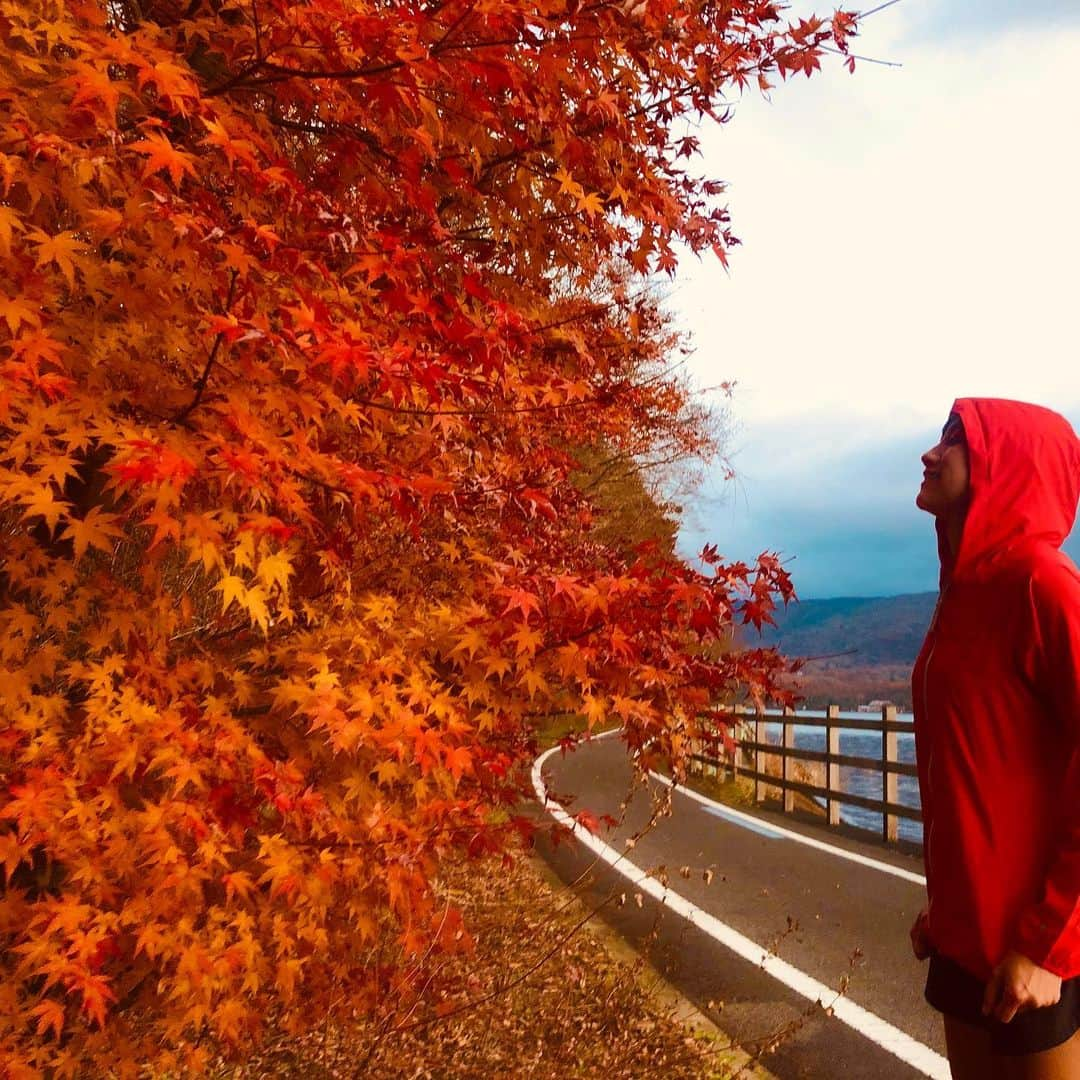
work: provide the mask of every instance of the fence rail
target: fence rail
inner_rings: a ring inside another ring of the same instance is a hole
[[[882,815],[881,837],[889,843],[898,840],[898,819],[922,822],[921,810],[901,804],[898,797],[898,777],[917,777],[916,765],[898,760],[898,734],[913,732],[912,723],[898,721],[895,706],[882,706],[880,717],[873,719],[841,718],[839,705],[829,705],[823,715],[797,715],[791,708],[777,714],[749,713],[735,707],[729,715],[736,734],[725,743],[721,735],[701,741],[691,752],[691,761],[706,769],[723,770],[754,781],[754,802],[764,802],[767,789],[778,789],[785,813],[794,812],[796,793],[825,800],[825,817],[830,826],[840,824],[840,806],[851,805]],[[839,769],[845,767],[880,773],[882,780],[882,798],[873,798],[842,789]],[[880,733],[882,744],[881,755],[872,757],[840,753],[840,736],[845,731]],[[825,750],[811,750],[795,746],[795,728],[804,726],[825,727]],[[794,777],[795,763],[824,765],[824,785]],[[781,724],[780,743],[768,742],[767,724]],[[765,758],[780,758],[779,774],[767,773]]]

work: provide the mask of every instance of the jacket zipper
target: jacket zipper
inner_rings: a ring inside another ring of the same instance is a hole
[[[924,719],[928,732],[932,731],[929,725],[929,701],[928,682],[929,670],[937,644],[936,629],[938,619],[948,586],[944,587],[940,594],[930,624],[929,633],[935,633],[935,639],[928,652],[923,671],[923,697]],[[931,733],[929,753],[927,763],[927,776],[928,788],[926,801],[930,803],[933,784],[934,737]],[[924,839],[925,858],[928,871],[930,866],[931,840],[935,822],[932,819]],[[933,904],[933,897],[928,889],[927,913],[928,917]]]

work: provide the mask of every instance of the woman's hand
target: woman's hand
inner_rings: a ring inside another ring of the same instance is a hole
[[[916,959],[921,961],[925,960],[931,955],[932,947],[927,934],[928,920],[928,909],[924,907],[917,916],[910,930],[910,935],[912,947]]]
[[[1027,957],[1011,950],[996,967],[985,991],[982,1011],[984,1015],[990,1015],[1007,1024],[1018,1013],[1056,1004],[1060,1000],[1061,978],[1036,964]]]

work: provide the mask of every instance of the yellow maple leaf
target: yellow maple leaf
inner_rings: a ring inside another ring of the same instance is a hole
[[[543,642],[543,633],[524,624],[509,639],[513,641],[518,657],[523,655],[532,657]]]
[[[224,266],[234,270],[242,276],[246,277],[250,270],[259,265],[259,260],[253,256],[238,244],[232,243],[223,243],[219,245],[219,249],[224,256]]]
[[[35,478],[39,480],[49,480],[61,486],[66,479],[77,475],[77,460],[70,454],[62,453],[46,455],[38,459],[39,468]]]
[[[249,570],[254,569],[255,551],[255,535],[250,532],[245,532],[240,535],[231,552],[234,568],[241,568]]]
[[[25,226],[22,221],[22,215],[12,207],[6,206],[0,206],[0,252],[6,255],[10,255],[13,230],[25,231]]]
[[[267,605],[267,594],[261,587],[256,586],[245,591],[242,603],[252,618],[265,632],[269,627],[269,613]]]
[[[25,507],[22,517],[25,520],[39,516],[43,518],[51,531],[55,529],[61,516],[67,515],[70,505],[56,499],[54,489],[50,483],[34,488],[22,501]]]
[[[165,771],[164,776],[173,780],[174,786],[174,794],[178,796],[184,791],[189,784],[199,791],[206,789],[206,784],[201,771],[194,761],[181,757],[175,764]],[[181,858],[180,850],[170,846],[162,857],[160,861],[166,865]]]
[[[221,880],[226,890],[226,901],[231,902],[236,896],[245,901],[249,900],[256,887],[253,878],[246,871],[236,870],[223,875]]]
[[[75,557],[79,559],[84,555],[88,547],[92,546],[104,551],[112,551],[113,542],[123,536],[123,530],[116,525],[119,517],[102,511],[99,507],[93,506],[82,519],[69,518],[67,526],[60,534],[60,539],[69,539],[73,541]]]
[[[14,336],[18,331],[23,323],[39,329],[41,325],[41,318],[35,306],[29,301],[21,297],[12,297],[10,298],[0,298],[0,317],[7,323],[10,333]],[[6,208],[0,207],[0,213]]]
[[[398,763],[391,760],[383,760],[376,766],[375,771],[377,775],[379,784],[386,786],[391,784],[400,778],[404,771],[402,766]]]
[[[583,210],[591,217],[603,210],[603,200],[599,194],[594,192],[578,196],[578,209]]]
[[[67,281],[70,287],[74,287],[76,259],[89,250],[87,245],[78,239],[73,231],[66,230],[51,236],[39,229],[33,229],[27,239],[38,246],[36,266],[41,267],[51,263],[57,266]]]
[[[155,509],[142,519],[140,523],[145,526],[154,528],[154,534],[150,542],[148,550],[153,550],[158,544],[167,539],[171,539],[178,542],[180,538],[180,523],[163,509]]]
[[[517,684],[528,693],[530,700],[539,692],[546,692],[548,689],[548,684],[546,678],[538,671],[533,667],[529,667],[518,680]]]
[[[580,199],[585,191],[580,184],[575,181],[567,170],[561,168],[554,174],[552,178],[560,182],[559,194],[567,193],[576,199]]]
[[[198,88],[190,70],[180,66],[166,58],[151,64],[142,65],[137,76],[137,85],[141,90],[148,84],[153,83],[159,97],[169,100],[181,115],[188,115],[187,102],[197,100],[199,95]]]
[[[244,598],[247,591],[244,581],[236,575],[227,574],[213,587],[222,591],[223,597],[222,612],[226,612],[234,601],[244,607]]]
[[[213,1014],[213,1021],[218,1037],[227,1042],[236,1042],[249,1021],[249,1010],[244,1002],[235,998],[224,998]],[[279,977],[278,986],[285,992]],[[290,962],[283,962],[283,966]]]
[[[607,706],[601,698],[590,695],[583,700],[583,712],[586,718],[589,728],[592,729],[595,725],[603,723],[607,715]]]
[[[498,656],[489,656],[484,664],[485,674],[489,676],[496,675],[501,681],[502,676],[509,672],[511,667],[510,661],[504,657]]]
[[[258,567],[257,574],[259,578],[265,585],[269,586],[276,583],[282,592],[287,592],[292,568],[290,561],[285,552],[278,551],[262,559]]]
[[[474,657],[477,651],[487,647],[487,639],[483,632],[474,626],[465,629],[450,653],[451,657],[463,653],[467,653],[470,660]]]
[[[202,141],[204,145],[215,146],[220,149],[231,168],[237,160],[253,167],[257,164],[255,148],[251,142],[245,139],[235,139],[223,124],[212,118],[203,116],[201,119],[208,132]]]
[[[125,222],[124,215],[117,209],[110,207],[104,207],[86,211],[85,216],[86,220],[91,223],[94,232],[98,238],[105,238],[113,236],[120,231]]]

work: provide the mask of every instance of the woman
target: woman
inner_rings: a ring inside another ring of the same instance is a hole
[[[1080,1080],[1080,572],[1060,548],[1072,528],[1080,495],[1080,442],[1063,416],[1037,406],[989,398],[956,401],[939,443],[923,455],[924,479],[915,503],[936,518],[942,579],[938,605],[913,673],[916,748],[923,815],[928,904],[910,932],[916,957],[929,959],[926,999],[944,1015],[947,1048],[954,1080]]]

